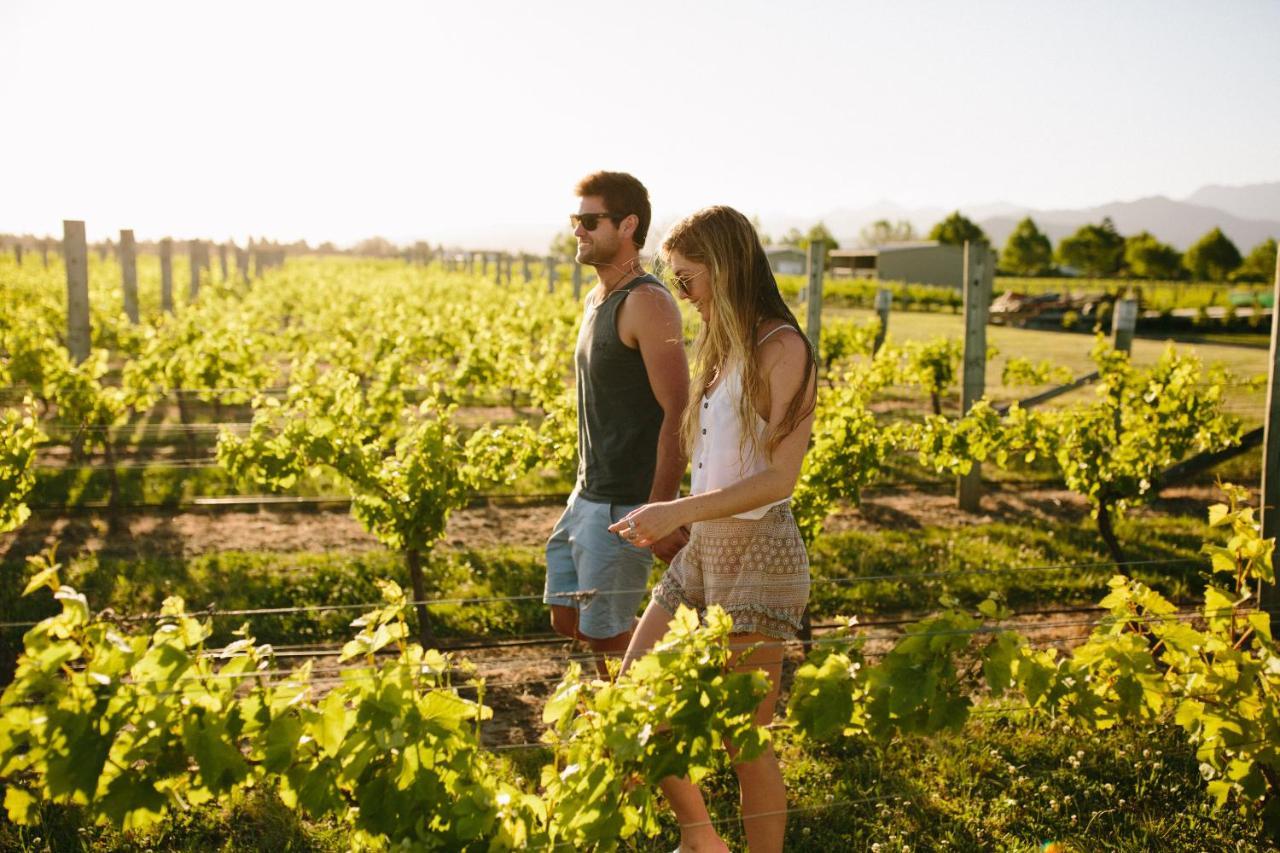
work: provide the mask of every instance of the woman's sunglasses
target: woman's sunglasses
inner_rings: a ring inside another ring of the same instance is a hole
[[[608,218],[616,224],[627,215],[604,212],[602,213],[582,213],[570,214],[569,218],[572,226],[575,230],[580,224],[587,232],[593,231],[599,226],[601,219]]]
[[[706,271],[702,270],[682,278],[673,274],[671,275],[671,283],[677,290],[679,294],[687,298],[690,298],[690,288],[694,279]]]

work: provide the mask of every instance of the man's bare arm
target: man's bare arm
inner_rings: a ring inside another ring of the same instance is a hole
[[[652,391],[664,415],[659,439],[657,462],[650,500],[669,500],[677,495],[687,461],[680,447],[679,429],[689,392],[688,364],[683,345],[681,316],[673,298],[664,290],[655,285],[646,285],[638,288],[630,295],[619,318],[619,333],[623,342],[638,347],[645,365]]]
[[[670,294],[654,285],[638,287],[629,297],[619,317],[619,335],[626,344],[635,346],[640,350],[654,395],[663,411],[663,420],[658,442],[655,472],[649,501],[665,501],[677,497],[687,461],[680,445],[680,424],[689,394],[688,364],[683,344],[683,327],[679,310]],[[654,543],[654,552],[668,562],[685,543],[686,539],[678,530],[669,541]]]

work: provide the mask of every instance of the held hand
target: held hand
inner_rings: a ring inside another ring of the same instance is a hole
[[[639,547],[650,547],[676,530],[683,523],[673,502],[660,502],[643,505],[609,527],[609,531],[619,534],[630,543]]]
[[[653,544],[652,551],[659,559],[669,565],[675,556],[689,542],[689,531],[687,527],[681,526],[667,536]]]

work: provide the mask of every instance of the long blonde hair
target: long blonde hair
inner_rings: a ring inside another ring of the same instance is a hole
[[[737,407],[745,444],[739,452],[757,452],[756,401],[761,400],[770,407],[768,384],[757,361],[759,327],[765,320],[780,320],[798,329],[798,322],[780,295],[776,280],[754,227],[743,214],[727,206],[711,206],[698,211],[672,226],[660,247],[666,261],[673,251],[707,268],[711,295],[707,319],[702,325],[694,344],[692,390],[681,423],[681,443],[686,455],[691,455],[699,420],[699,406],[709,384],[723,371],[735,364],[740,366],[743,392]],[[784,417],[766,433],[764,451],[768,457],[814,408],[809,400],[812,377],[816,375],[816,362],[810,342],[802,336],[807,351],[807,378],[789,402]]]

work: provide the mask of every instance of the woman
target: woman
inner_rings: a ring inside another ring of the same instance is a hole
[[[643,547],[686,525],[691,537],[661,579],[631,641],[623,666],[642,655],[663,636],[675,610],[681,603],[701,610],[718,603],[734,618],[734,647],[762,646],[736,661],[737,668],[766,671],[772,687],[756,713],[759,726],[772,722],[781,672],[783,644],[798,632],[810,589],[807,556],[789,505],[810,436],[817,387],[814,352],[781,297],[761,243],[748,219],[729,207],[717,206],[698,211],[672,228],[661,248],[681,297],[693,305],[703,320],[695,345],[692,392],[682,423],[682,442],[693,463],[690,496],[639,507],[608,529]],[[757,759],[734,766],[740,782],[744,827],[751,852],[781,851],[785,829],[786,794],[776,756],[770,747]],[[681,852],[728,850],[712,826],[700,791],[687,780],[670,778],[661,785],[681,824]]]

